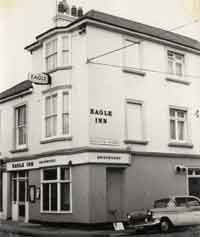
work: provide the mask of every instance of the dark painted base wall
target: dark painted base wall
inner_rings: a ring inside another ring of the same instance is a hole
[[[187,166],[200,166],[200,160],[193,158],[185,158],[149,157],[137,156],[132,158],[130,166],[123,166],[122,194],[121,204],[122,212],[120,218],[125,218],[127,213],[134,210],[145,208],[151,208],[154,200],[173,195],[180,195],[187,194],[187,174],[177,174],[175,171],[175,166],[181,164]],[[30,203],[30,220],[42,222],[67,223],[83,223],[87,224],[91,223],[103,223],[116,220],[108,217],[107,177],[107,168],[110,167],[122,169],[119,165],[92,164],[86,165],[72,166],[72,213],[61,214],[61,213],[48,214],[40,212],[40,200],[38,200],[34,203]],[[36,187],[40,187],[40,170],[31,170],[29,173],[29,185],[36,185]]]

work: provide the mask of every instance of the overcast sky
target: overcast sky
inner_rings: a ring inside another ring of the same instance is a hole
[[[31,56],[23,48],[35,40],[35,36],[53,26],[53,22],[52,19],[55,14],[56,4],[56,0],[0,0],[0,91],[1,91],[15,84],[27,79],[27,73],[31,71]],[[82,6],[85,12],[91,9],[93,9],[120,16],[137,21],[166,29],[170,29],[185,24],[188,25],[175,31],[200,40],[200,23],[191,23],[200,17],[200,0],[118,0],[68,0],[68,5],[73,5]]]

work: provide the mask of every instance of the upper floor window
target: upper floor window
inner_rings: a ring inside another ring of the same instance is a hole
[[[27,143],[27,114],[26,116],[27,110],[26,105],[21,105],[23,106],[16,107],[15,110],[15,138],[16,148],[22,148],[26,147]]]
[[[68,92],[64,92],[63,95],[63,101],[62,116],[62,133],[65,134],[69,134],[69,96]]]
[[[143,102],[139,101],[131,100],[127,100],[126,107],[126,141],[124,142],[128,143],[147,144],[146,140],[145,139],[144,117],[143,110]]]
[[[71,39],[69,34],[65,35],[59,35],[55,38],[46,42],[45,45],[45,70],[48,71],[55,70],[60,67],[67,66],[69,66],[71,61],[71,56],[70,58],[71,53],[71,49],[70,45],[71,43]]]
[[[69,36],[67,35],[63,37],[62,38],[62,64],[63,66],[68,65],[69,65],[70,57],[69,42]]]
[[[57,130],[57,94],[55,94],[51,96],[47,96],[45,99],[45,137],[47,137],[56,136]]]
[[[170,136],[171,140],[178,141],[178,142],[182,142],[187,141],[188,137],[187,130],[187,112],[186,110],[182,110],[178,109],[170,108],[170,112],[169,110],[170,116]]]
[[[176,52],[168,51],[168,72],[171,74],[173,74],[177,76],[183,76],[184,72],[184,55]]]
[[[46,60],[46,70],[49,71],[55,69],[57,66],[57,39],[54,39],[52,40],[48,42],[47,41],[46,48],[45,56]]]
[[[124,49],[124,67],[131,69],[139,69],[141,65],[140,64],[140,42],[135,40],[130,39],[126,39],[125,38],[124,43],[125,41],[124,46],[126,46],[128,47]]]
[[[70,136],[70,96],[69,91],[63,90],[57,90],[57,91],[46,96],[45,95],[44,102],[44,119],[43,132],[43,136],[44,142],[49,140],[49,138],[57,139],[57,138],[61,139],[61,137],[65,138]]]

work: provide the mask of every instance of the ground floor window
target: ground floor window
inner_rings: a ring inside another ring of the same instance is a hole
[[[189,195],[191,195],[196,196],[200,198],[200,167],[198,168],[188,168],[188,191]]]
[[[41,170],[41,188],[42,192],[41,205],[41,211],[46,212],[70,212],[71,210],[71,169],[68,167],[52,167],[54,168],[49,168]]]

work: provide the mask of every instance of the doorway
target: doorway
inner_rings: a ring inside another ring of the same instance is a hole
[[[28,222],[29,218],[29,212],[28,214],[29,209],[28,196],[28,172],[26,171],[16,171],[11,174],[12,188],[12,220],[15,221],[19,221]]]
[[[116,221],[121,219],[122,217],[123,212],[122,211],[123,197],[123,193],[124,173],[124,168],[107,168],[106,172],[107,190],[107,209],[108,221]]]

